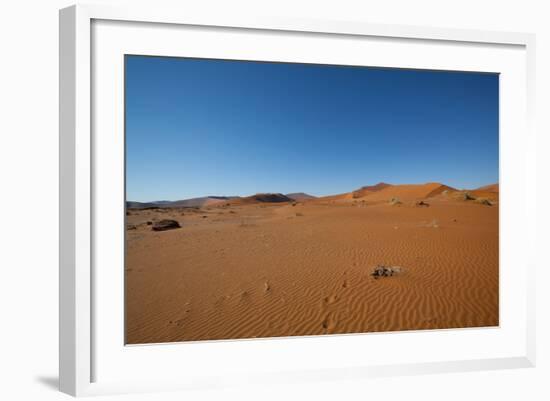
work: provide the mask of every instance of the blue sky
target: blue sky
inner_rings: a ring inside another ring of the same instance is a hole
[[[498,75],[488,74],[278,63],[133,56],[126,56],[126,159],[127,199],[136,201],[173,200],[212,195],[247,195],[263,192],[304,192],[317,195],[342,193],[382,181],[395,184],[408,183],[440,182],[457,188],[473,188],[498,181]]]

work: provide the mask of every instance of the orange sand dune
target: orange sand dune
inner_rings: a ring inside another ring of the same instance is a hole
[[[381,182],[377,184],[370,186],[365,186],[359,189],[352,192],[352,197],[355,198],[360,198],[371,194],[392,186],[392,185],[385,183]]]
[[[498,228],[499,205],[489,206],[441,195],[429,198],[430,207],[393,207],[387,203],[336,202],[272,203],[264,204],[255,202],[196,210],[132,210],[128,217],[127,246],[125,273],[127,342],[131,344],[219,339],[376,332],[385,331],[492,326],[499,325]],[[365,197],[386,200],[393,196],[409,199],[424,198],[448,188],[439,184],[390,186]],[[369,274],[378,263],[403,267],[398,276],[375,279]],[[167,218],[177,219],[182,228],[162,232],[152,231],[148,222]]]
[[[402,201],[411,201],[429,198],[440,194],[446,191],[453,192],[457,189],[438,183],[417,184],[403,185],[393,185],[384,183],[380,183],[375,185],[363,187],[352,192],[316,198],[319,202],[336,201],[363,200],[373,202],[389,201],[393,198],[397,198]]]
[[[344,193],[340,194],[332,195],[327,196],[319,197],[311,201],[317,201],[317,203],[321,203],[329,201],[336,201],[349,199],[353,199],[353,194],[351,193]]]
[[[493,184],[477,188],[478,189],[461,191],[455,195],[460,196],[461,193],[467,193],[476,198],[481,199],[488,199],[497,202],[499,199],[499,184]]]
[[[397,198],[402,201],[410,201],[424,199],[435,196],[444,192],[445,191],[455,191],[455,189],[439,183],[426,183],[428,184],[410,185],[395,185],[389,186],[378,191],[367,195],[362,198],[368,201],[388,201],[393,198]]]
[[[391,186],[391,184],[387,184],[382,182],[375,185],[368,186],[364,186],[356,190],[351,192],[321,197],[315,198],[321,202],[344,200],[355,199],[363,197],[379,191],[383,189]]]
[[[443,199],[448,199],[462,201],[466,200],[465,196],[471,197],[474,201],[475,200],[479,201],[485,199],[492,201],[498,202],[499,198],[499,193],[490,191],[482,190],[463,190],[459,191],[452,191],[444,192],[437,196],[438,198]]]
[[[499,191],[499,184],[497,183],[489,185],[488,185],[477,188],[476,191],[494,192],[498,193]]]
[[[474,191],[469,191],[470,194],[477,198],[485,198],[491,200],[498,201],[499,199],[499,193],[497,192],[482,190],[472,190]]]

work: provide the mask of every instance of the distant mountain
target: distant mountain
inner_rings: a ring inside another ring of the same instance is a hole
[[[287,196],[280,193],[261,193],[246,197],[239,197],[241,198],[231,200],[230,203],[236,205],[242,204],[265,203],[274,203],[293,202],[294,200]]]
[[[176,201],[170,203],[169,207],[198,207],[209,206],[213,205],[237,198],[239,197],[219,196],[209,196],[205,197],[193,198],[189,199]]]
[[[228,196],[209,196],[173,201],[162,201],[144,202],[126,201],[127,208],[132,209],[157,208],[174,208],[197,207],[213,206],[226,203],[235,204],[268,203],[294,202],[294,199],[279,193],[260,193],[248,197]],[[307,194],[302,195],[309,196]]]
[[[132,208],[139,209],[155,207],[171,208],[178,207],[200,207],[213,205],[238,198],[234,196],[208,196],[206,197],[201,197],[182,200],[172,201],[163,201],[145,202],[141,202],[129,201],[126,203],[128,208]]]
[[[130,209],[142,209],[147,208],[160,207],[160,205],[156,203],[152,202],[141,202],[131,201],[127,201],[126,203],[126,207]]]
[[[311,199],[316,199],[316,197],[308,194],[306,193],[300,192],[298,193],[291,193],[284,195],[287,197],[295,201],[301,201]]]
[[[209,196],[173,201],[166,201],[140,202],[130,201],[126,202],[128,209],[192,207],[200,207],[220,205],[240,205],[270,203],[280,203],[311,200],[323,202],[330,201],[351,201],[355,199],[362,199],[374,202],[388,201],[394,197],[403,200],[412,200],[430,198],[446,192],[457,192],[456,189],[440,183],[412,184],[404,184],[394,185],[381,182],[374,185],[364,186],[354,191],[345,193],[321,197],[316,197],[302,192],[285,194],[277,193],[259,193],[254,195],[242,197],[236,196]],[[498,198],[499,183],[479,188],[470,192],[477,196],[494,197]]]

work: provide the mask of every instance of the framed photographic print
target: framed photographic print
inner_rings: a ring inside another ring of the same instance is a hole
[[[534,358],[533,213],[529,188],[534,188],[534,134],[531,129],[534,41],[533,35],[380,25],[354,22],[311,21],[190,15],[138,9],[114,9],[102,6],[76,6],[60,11],[61,256],[60,269],[60,390],[75,395],[217,387],[249,383],[301,381],[534,366]]]

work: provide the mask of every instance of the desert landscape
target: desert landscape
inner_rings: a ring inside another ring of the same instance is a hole
[[[499,186],[495,184],[468,190],[452,188],[441,183],[398,185],[380,183],[341,194],[317,197],[302,193],[265,193],[248,196],[210,196],[171,202],[127,202],[125,278],[126,304],[126,344],[133,344],[374,332],[499,326]]]
[[[499,75],[491,73],[394,68],[371,66],[125,55],[125,343],[135,344],[487,327],[499,326]]]

